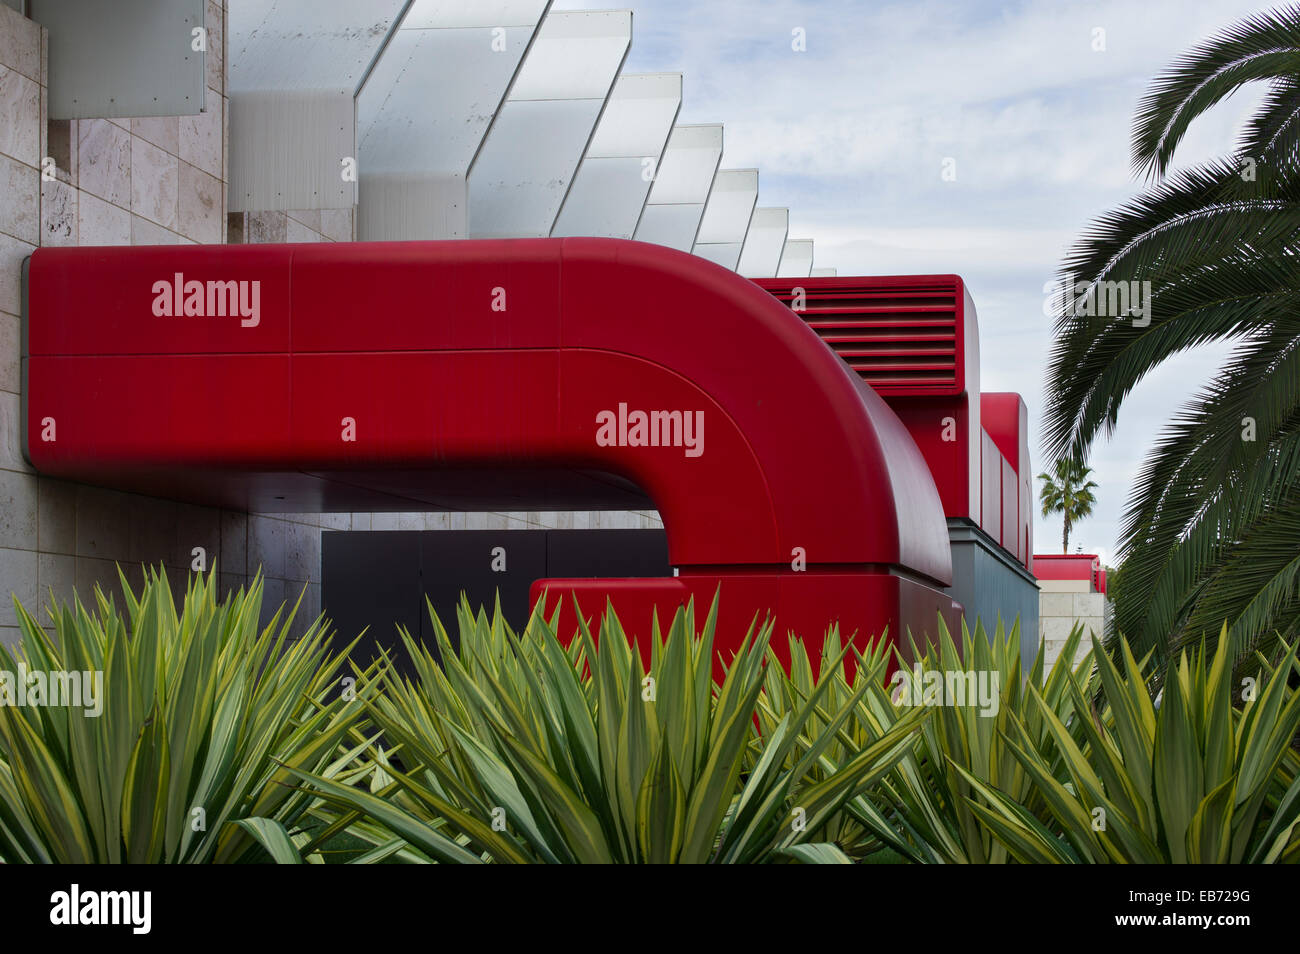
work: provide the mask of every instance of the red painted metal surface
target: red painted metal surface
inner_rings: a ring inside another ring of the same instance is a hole
[[[816,333],[754,284],[698,258],[641,242],[570,239],[348,244],[38,249],[29,263],[24,444],[33,466],[49,475],[232,508],[266,511],[658,507],[678,581],[590,581],[577,588],[643,610],[645,592],[711,594],[722,584],[727,617],[719,648],[737,644],[752,614],[769,612],[813,639],[832,618],[864,640],[886,626],[932,632],[936,612],[954,610],[939,588],[952,581],[944,512],[929,469],[899,417],[820,341]]]
[[[1004,392],[991,392],[980,395],[982,427],[1010,467],[1011,475],[1004,474],[1002,523],[1004,527],[1002,545],[1017,555],[1019,561],[1030,569],[1032,560],[1033,524],[1033,476],[1030,458],[1028,414],[1027,407],[1019,394]],[[1008,479],[1013,486],[1007,486]]]
[[[1095,592],[1106,593],[1106,573],[1098,556],[1094,554],[1035,554],[1033,560],[1033,572],[1037,578],[1049,580],[1065,580],[1088,581]]]
[[[756,283],[789,307],[797,306],[796,289],[802,289],[802,308],[795,312],[889,404],[910,432],[933,475],[946,516],[980,521],[980,458],[979,345],[976,309],[961,277],[954,275],[756,279]]]

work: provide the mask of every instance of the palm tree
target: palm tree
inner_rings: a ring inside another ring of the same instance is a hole
[[[1114,581],[1115,629],[1128,635],[1138,653],[1153,648],[1158,658],[1204,636],[1213,641],[1225,620],[1239,654],[1251,653],[1270,632],[1289,638],[1300,630],[1300,225],[1300,8],[1294,5],[1245,18],[1183,56],[1159,77],[1140,104],[1133,131],[1133,165],[1151,181],[1134,200],[1095,221],[1068,255],[1062,270],[1098,291],[1119,288],[1102,282],[1150,282],[1150,312],[1096,317],[1094,308],[1063,307],[1058,313],[1048,384],[1046,439],[1049,455],[1083,459],[1098,436],[1112,432],[1125,397],[1145,374],[1178,352],[1211,341],[1232,341],[1235,350],[1218,378],[1207,383],[1168,425],[1132,488],[1118,545],[1124,562]],[[1248,83],[1265,82],[1269,91],[1232,152],[1222,160],[1178,173],[1169,170],[1174,154],[1192,120]]]
[[[1053,464],[1054,475],[1043,471],[1037,477],[1044,482],[1039,492],[1042,515],[1046,517],[1056,513],[1063,514],[1062,554],[1067,553],[1071,526],[1090,515],[1096,502],[1092,489],[1099,485],[1088,479],[1091,469],[1075,458],[1061,458]]]

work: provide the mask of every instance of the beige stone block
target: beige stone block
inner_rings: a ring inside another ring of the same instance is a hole
[[[258,244],[262,243],[281,244],[286,241],[287,227],[287,218],[282,211],[267,211],[265,212],[249,212],[245,218],[244,241],[249,244]]]
[[[128,130],[113,122],[102,119],[78,120],[76,131],[77,150],[76,163],[76,180],[79,188],[125,209],[131,205],[132,151],[132,138]]]
[[[346,531],[351,529],[351,513],[322,513],[320,516],[320,525],[322,529],[338,531]]]
[[[320,210],[297,210],[286,212],[286,216],[290,219],[296,221],[310,230],[317,233],[321,233],[321,214]]]
[[[130,215],[130,244],[134,246],[174,245],[181,243],[181,237],[176,233],[138,215]]]
[[[1041,592],[1062,592],[1075,593],[1091,591],[1091,582],[1086,580],[1060,580],[1038,579],[1038,584]]]
[[[38,522],[37,533],[38,549],[44,553],[75,555],[76,546],[77,485],[42,476],[38,483]]]
[[[79,243],[86,246],[116,246],[132,244],[130,213],[125,209],[105,201],[95,195],[83,191],[78,198],[77,209]]]
[[[22,473],[35,473],[26,461],[22,453],[21,400],[19,393],[0,392],[0,470],[16,471]]]
[[[446,530],[450,528],[450,515],[446,512],[424,513],[424,529],[429,531],[440,530]]]
[[[1068,637],[1074,624],[1074,619],[1066,617],[1042,617],[1040,621],[1040,633],[1045,641],[1058,641],[1063,643]]]
[[[372,515],[368,513],[355,512],[351,514],[351,525],[350,529],[353,531],[368,531],[373,529],[372,524]]]
[[[1098,593],[1073,594],[1072,614],[1076,617],[1101,617],[1104,615],[1105,595]]]
[[[131,139],[131,211],[169,229],[176,230],[178,214],[179,161],[177,157],[138,137]]]
[[[348,242],[353,240],[353,209],[328,209],[320,211],[320,231],[326,239],[338,242]]]
[[[370,521],[370,529],[374,531],[393,531],[399,529],[398,523],[399,517],[399,513],[372,513]]]
[[[179,118],[179,158],[219,179],[224,178],[223,149],[224,100],[221,95],[209,89],[206,93],[204,112]]]
[[[0,391],[19,394],[21,386],[21,321],[18,316],[0,313]]]
[[[0,233],[0,311],[16,315],[21,314],[21,262],[35,250],[34,244],[24,242],[16,238]]]
[[[141,138],[171,154],[179,156],[179,117],[171,116],[169,117],[141,118],[130,118],[130,131],[133,136]]]
[[[31,474],[5,470],[0,472],[0,547],[15,549],[36,549],[37,507],[37,479]]]
[[[180,180],[179,219],[178,231],[184,236],[206,244],[220,244],[222,237],[222,186],[218,179],[185,162],[181,162],[179,173]]]
[[[0,4],[0,64],[24,75],[38,84],[41,80],[41,28],[36,22],[27,18],[4,4]]]
[[[35,167],[29,166],[7,156],[0,155],[0,231],[31,244],[38,243],[40,217],[39,200],[40,190],[39,173]]]
[[[27,611],[37,617],[39,611],[38,590],[38,562],[36,550],[0,548],[0,626],[17,626],[17,619],[13,604],[13,596],[17,598]],[[0,4],[0,10],[6,9]]]
[[[205,26],[208,36],[207,48],[205,58],[206,85],[218,92],[224,92],[225,32],[225,18],[223,8],[213,0],[208,0],[206,7]]]
[[[320,241],[320,235],[295,219],[286,216],[286,228],[285,241],[289,243],[312,243]]]
[[[1040,592],[1040,617],[1054,616],[1064,617],[1073,615],[1073,601],[1074,593]]]
[[[45,246],[74,246],[78,244],[78,203],[79,191],[67,182],[57,178],[50,181],[42,181],[40,200],[41,224],[40,245]]]
[[[448,529],[455,530],[462,530],[467,529],[466,518],[467,515],[463,512],[449,512],[449,524]]]
[[[20,162],[35,167],[40,166],[41,150],[41,108],[39,83],[15,70],[0,66],[0,152]]]

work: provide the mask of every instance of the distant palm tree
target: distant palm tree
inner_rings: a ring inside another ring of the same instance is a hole
[[[1154,183],[1130,202],[1095,221],[1063,264],[1063,272],[1100,294],[1120,291],[1150,288],[1141,316],[1123,313],[1100,317],[1078,297],[1058,313],[1047,393],[1046,446],[1051,456],[1084,459],[1097,436],[1112,432],[1123,400],[1143,377],[1178,352],[1209,342],[1230,340],[1237,346],[1222,372],[1171,420],[1133,484],[1119,543],[1122,564],[1113,582],[1114,628],[1128,636],[1138,654],[1153,649],[1158,659],[1203,636],[1213,641],[1226,621],[1239,655],[1248,656],[1275,632],[1287,637],[1300,633],[1300,8],[1294,5],[1249,16],[1184,55],[1159,77],[1140,104],[1133,132],[1133,165]],[[1266,82],[1268,91],[1233,153],[1219,161],[1178,173],[1169,171],[1173,155],[1193,119],[1249,83]]]
[[[1043,517],[1058,513],[1063,514],[1062,552],[1067,554],[1071,526],[1090,515],[1096,502],[1092,490],[1099,485],[1088,479],[1091,469],[1075,459],[1067,458],[1055,461],[1054,474],[1040,473],[1037,478],[1044,481],[1039,494]]]

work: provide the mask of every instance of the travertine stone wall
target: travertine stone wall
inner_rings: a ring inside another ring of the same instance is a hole
[[[1045,649],[1045,663],[1048,668],[1056,661],[1074,625],[1081,624],[1085,627],[1085,637],[1081,642],[1074,661],[1076,667],[1091,647],[1086,631],[1094,632],[1099,638],[1104,637],[1109,607],[1105,594],[1093,592],[1089,580],[1054,580],[1040,579],[1040,631]]]

